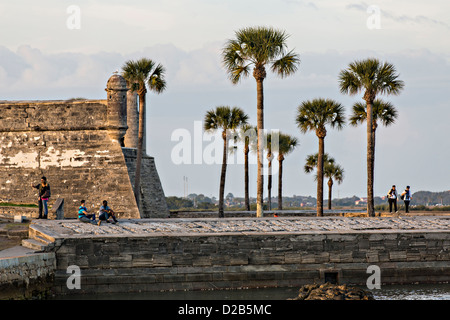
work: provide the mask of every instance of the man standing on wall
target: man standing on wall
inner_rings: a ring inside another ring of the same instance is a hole
[[[409,213],[409,205],[412,198],[411,195],[410,190],[410,186],[407,186],[405,190],[401,195],[401,197],[404,201],[405,207],[405,212],[408,213]]]
[[[397,212],[397,194],[395,185],[394,184],[388,193],[389,210],[390,213],[392,213],[392,206],[394,206],[394,210],[396,214]]]
[[[45,176],[44,175],[41,179],[41,183],[36,185],[30,185],[34,188],[38,189],[39,191],[39,197],[38,201],[39,209],[39,215],[38,219],[47,219],[48,213],[48,201],[50,197],[51,192],[50,191],[50,186],[47,182],[47,180]],[[44,209],[44,213],[43,215],[43,211]]]

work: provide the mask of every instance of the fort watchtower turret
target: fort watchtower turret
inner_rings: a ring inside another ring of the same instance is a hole
[[[114,73],[109,79],[106,86],[107,98],[107,111],[108,133],[111,138],[118,141],[123,148],[124,146],[124,137],[128,127],[127,124],[127,92],[128,90],[126,81],[120,74]]]

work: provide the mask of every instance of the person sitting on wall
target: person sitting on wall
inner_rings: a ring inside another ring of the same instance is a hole
[[[110,223],[109,218],[112,218],[114,224],[118,222],[115,216],[115,214],[113,210],[109,207],[107,201],[105,200],[104,199],[103,204],[100,208],[99,213],[99,217],[98,226],[102,225],[101,224],[101,221],[105,221],[108,223]]]
[[[85,205],[85,200],[81,200],[81,204],[79,208],[78,214],[78,218],[81,222],[90,223],[96,223],[95,214],[89,214]]]

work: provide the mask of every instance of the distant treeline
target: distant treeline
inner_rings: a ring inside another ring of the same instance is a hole
[[[413,193],[412,197],[413,197],[411,204],[417,205],[430,206],[450,206],[450,189],[449,191],[437,192],[424,191],[420,191]]]
[[[419,191],[412,194],[411,209],[422,210],[441,210],[450,206],[450,191],[439,192]],[[210,198],[201,194],[189,194],[186,198],[171,196],[165,199],[170,210],[189,209],[212,209],[217,208],[217,199],[214,197]],[[288,209],[316,207],[316,198],[308,196],[295,196],[287,196],[283,197],[283,208]],[[353,207],[357,208],[366,206],[366,203],[362,201],[360,197],[354,196],[345,198],[332,199],[333,207],[337,208],[342,207]],[[244,209],[244,198],[240,197],[235,197],[230,193],[225,197],[225,202],[227,209]],[[374,201],[378,211],[387,204],[387,200],[380,197],[375,197]],[[276,209],[278,198],[272,197],[272,208]],[[256,200],[255,198],[250,198],[250,202],[254,204]],[[327,205],[327,199],[324,199],[324,205]],[[399,198],[399,205],[404,204]],[[399,194],[403,191],[404,190],[399,190]],[[267,204],[265,208],[267,211]]]

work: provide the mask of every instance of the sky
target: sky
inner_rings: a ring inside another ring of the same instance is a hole
[[[331,98],[343,104],[348,119],[353,103],[361,101],[362,95],[351,96],[340,94],[337,75],[353,61],[368,58],[375,58],[394,64],[405,87],[399,96],[380,96],[397,108],[399,116],[395,124],[389,127],[379,126],[376,138],[374,194],[384,196],[394,183],[401,191],[409,184],[413,193],[420,190],[437,191],[450,190],[449,160],[450,156],[450,106],[448,93],[450,86],[450,2],[446,0],[414,1],[343,1],[257,0],[85,1],[23,1],[0,2],[0,100],[51,100],[75,98],[106,99],[104,87],[109,77],[129,59],[150,58],[166,67],[167,90],[159,95],[147,93],[147,153],[154,158],[166,196],[182,196],[186,193],[185,176],[188,192],[218,197],[221,164],[210,159],[221,155],[210,151],[216,147],[221,153],[220,142],[200,129],[205,113],[219,105],[238,106],[248,114],[250,123],[256,124],[256,82],[251,76],[237,85],[231,84],[221,62],[221,50],[227,40],[233,38],[236,30],[252,26],[269,26],[286,31],[290,36],[287,41],[288,47],[300,55],[301,62],[298,71],[292,76],[281,80],[269,72],[264,84],[265,128],[276,130],[298,137],[299,145],[284,161],[283,195],[316,196],[316,183],[312,174],[304,174],[303,168],[307,155],[318,152],[318,139],[314,133],[301,134],[295,123],[296,111],[302,101],[318,98]],[[366,196],[366,128],[347,125],[341,130],[328,129],[324,149],[345,169],[344,182],[333,189],[333,197]],[[228,165],[225,193],[244,196],[243,163],[234,157],[235,162]],[[250,166],[250,194],[256,197],[256,163]],[[180,164],[178,148],[190,145],[191,159]],[[272,195],[276,195],[278,179],[274,175]]]

